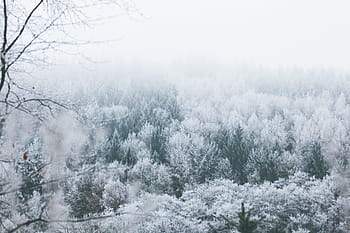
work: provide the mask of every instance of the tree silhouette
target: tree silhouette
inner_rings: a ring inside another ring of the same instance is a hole
[[[251,217],[251,210],[246,211],[245,208],[243,201],[241,204],[241,212],[238,213],[239,223],[237,227],[237,230],[242,233],[252,233],[256,232],[258,225],[261,220],[252,220]]]
[[[217,219],[222,220],[225,222],[225,226],[222,226],[224,227],[218,229],[214,227],[210,224],[208,224],[210,229],[212,233],[226,232],[235,229],[242,233],[255,233],[257,228],[259,224],[263,219],[264,218],[261,218],[257,220],[252,220],[251,218],[251,214],[252,210],[250,210],[246,211],[243,201],[241,204],[241,210],[238,214],[238,220],[239,218],[238,224],[233,220],[230,219],[223,215],[219,215],[221,216]]]

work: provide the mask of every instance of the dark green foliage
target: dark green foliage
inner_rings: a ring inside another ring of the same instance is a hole
[[[104,209],[103,205],[101,204],[102,196],[104,188],[104,184],[95,182],[94,183],[93,176],[89,175],[81,178],[75,185],[77,186],[76,190],[72,190],[71,187],[66,186],[66,196],[65,201],[70,205],[71,209],[71,213],[74,217],[81,218],[86,214],[101,213]]]
[[[194,176],[193,174],[195,180],[199,183],[203,183],[213,179],[218,178],[224,174],[220,174],[219,165],[219,160],[221,159],[218,154],[218,150],[215,144],[210,142],[206,142],[207,146],[199,150],[199,154],[198,152],[197,157],[196,159],[195,156],[191,156],[192,160],[192,165],[194,172],[195,170]]]
[[[41,156],[37,154],[33,155],[28,155],[29,158],[18,163],[17,167],[17,171],[22,175],[22,185],[20,186],[19,197],[24,200],[27,200],[31,198],[34,192],[35,191],[41,194],[42,192],[42,185],[43,177],[41,173],[43,168],[44,168],[44,165],[41,160]]]
[[[137,161],[136,157],[131,152],[130,147],[126,152],[121,149],[122,140],[117,131],[116,130],[112,137],[108,140],[106,148],[105,147],[104,152],[100,152],[103,156],[105,162],[110,163],[116,161],[129,166],[134,166]]]
[[[229,161],[231,169],[232,177],[234,179],[239,183],[242,184],[246,183],[248,180],[247,174],[246,167],[251,149],[251,143],[244,137],[244,133],[242,128],[239,126],[232,132],[226,129],[221,129],[218,133],[216,140],[216,142],[220,151],[221,156]]]
[[[318,141],[312,143],[307,147],[305,148],[303,152],[305,161],[305,171],[316,178],[321,179],[328,174],[328,166],[326,162],[322,153],[321,143]]]
[[[109,163],[116,161],[116,160],[119,161],[122,159],[122,153],[123,153],[120,147],[121,145],[121,139],[118,133],[116,131],[109,139],[107,143],[107,150],[105,153],[105,160],[108,164]]]
[[[135,108],[130,108],[127,116],[121,119],[117,122],[115,130],[117,130],[121,140],[126,140],[131,133],[138,133],[146,122],[146,121],[143,116],[143,114],[140,110]]]
[[[134,157],[136,156],[132,154],[130,148],[127,151],[127,152],[123,158],[120,162],[129,166],[135,165],[137,161],[136,157]]]
[[[119,134],[121,139],[124,140],[132,133],[139,133],[143,126],[147,123],[154,125],[163,129],[168,125],[174,120],[181,120],[180,108],[177,102],[177,94],[175,90],[166,86],[164,89],[154,88],[148,88],[138,89],[134,92],[122,99],[120,104],[127,106],[129,110],[127,116],[118,121],[115,126]]]
[[[296,144],[293,134],[290,132],[288,132],[287,137],[287,144],[284,149],[286,151],[290,152],[290,153],[294,152],[295,146],[295,142]]]
[[[228,218],[223,215],[221,215],[216,219],[224,221],[225,225],[220,228],[216,228],[209,224],[212,233],[226,232],[230,232],[235,229],[242,233],[253,233],[257,232],[256,230],[259,224],[263,219],[263,218],[258,219],[260,220],[252,220],[251,218],[251,214],[252,210],[245,211],[245,207],[243,202],[241,205],[241,210],[238,214],[238,224],[234,221]]]
[[[272,148],[264,147],[264,145],[261,145],[254,150],[250,155],[249,160],[249,165],[250,169],[256,172],[258,176],[258,180],[257,181],[261,183],[265,181],[269,181],[273,182],[281,178],[286,178],[288,175],[288,170],[283,165],[283,161],[281,161],[281,156],[283,152],[282,148],[276,143]]]
[[[43,180],[44,178],[42,174],[42,169],[46,166],[42,161],[41,155],[38,154],[30,155],[26,152],[27,153],[23,156],[25,159],[17,164],[17,172],[22,175],[22,183],[18,192],[17,193],[17,197],[21,200],[21,205],[19,208],[20,212],[25,215],[30,212],[33,207],[29,204],[29,200],[33,197],[35,191],[40,196],[40,203],[44,204],[45,200],[43,194]],[[36,222],[31,227],[38,232],[44,232],[47,228],[48,224],[43,222]]]
[[[338,170],[342,172],[346,171],[349,167],[349,160],[347,156],[349,152],[345,153],[343,153],[337,156]]]
[[[276,162],[275,154],[268,152],[264,153],[259,153],[255,154],[250,157],[251,166],[256,170],[259,177],[258,178],[258,182],[271,181],[271,182],[276,181],[280,177],[278,165],[278,159]]]
[[[74,170],[79,169],[79,166],[76,166],[79,164],[80,166],[84,164],[95,164],[97,160],[101,159],[100,155],[101,153],[99,146],[99,142],[96,139],[96,128],[94,128],[88,133],[87,138],[87,140],[82,147],[81,152],[81,157],[80,161],[75,163],[74,159],[70,158],[67,164],[69,169]],[[107,143],[108,144],[112,141],[108,140]],[[100,152],[96,152],[96,148],[98,151]]]
[[[242,203],[241,206],[241,212],[238,213],[239,222],[237,228],[238,231],[242,233],[252,233],[256,232],[258,225],[261,220],[253,220],[249,217],[251,217],[251,210],[247,211],[245,210],[244,203]]]
[[[149,124],[153,125],[156,129],[152,134],[149,146],[154,161],[158,163],[167,163],[166,152],[166,144],[167,138],[164,134],[164,128],[168,126],[173,120],[181,120],[180,109],[177,100],[177,94],[175,90],[169,87],[165,87],[164,89],[154,88],[146,88],[144,87],[134,92],[130,93],[122,98],[120,98],[118,103],[127,107],[128,109],[127,115],[120,119],[110,119],[106,126],[109,136],[106,152],[104,152],[105,161],[108,162],[118,161],[130,165],[134,165],[136,160],[129,151],[125,154],[120,149],[120,145],[132,134],[138,134],[145,125]]]
[[[156,127],[154,131],[152,133],[150,141],[150,149],[154,162],[159,163],[166,163],[168,162],[167,155],[166,146],[167,140],[166,136],[165,136],[162,128],[160,127]]]
[[[171,185],[171,189],[172,187],[173,192],[177,198],[180,198],[182,195],[184,191],[184,187],[185,185],[180,179],[177,175],[173,175],[171,178],[172,182]]]

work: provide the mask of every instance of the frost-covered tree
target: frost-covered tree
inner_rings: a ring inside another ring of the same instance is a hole
[[[111,6],[115,5],[128,10],[132,10],[132,4],[127,1],[119,1],[109,0],[105,1],[97,0],[90,0],[88,5],[85,1],[75,0],[61,0],[57,1],[45,0],[38,0],[29,2],[22,0],[17,1],[3,0],[0,3],[1,12],[0,17],[0,30],[1,34],[0,53],[0,103],[2,107],[0,112],[0,116],[5,116],[9,114],[15,109],[43,120],[45,115],[43,112],[45,110],[52,114],[55,107],[66,107],[62,103],[44,95],[35,89],[36,83],[23,81],[23,77],[33,65],[44,67],[52,63],[52,52],[56,52],[60,50],[69,51],[74,50],[76,46],[91,43],[91,41],[74,38],[69,33],[73,26],[81,26],[95,20],[88,16],[88,12],[94,7],[102,6],[106,5]]]
[[[315,142],[310,145],[310,146],[306,148],[304,153],[305,159],[305,171],[307,172],[311,175],[316,177],[317,178],[322,178],[328,174],[328,166],[323,155],[322,150],[321,143],[319,142]]]
[[[247,167],[246,166],[249,159],[249,155],[252,147],[251,143],[248,139],[244,134],[242,127],[238,126],[237,128],[232,131],[228,129],[223,129],[219,131],[216,140],[216,142],[220,151],[220,155],[224,158],[228,160],[230,165],[232,178],[241,184],[246,183],[248,179]]]

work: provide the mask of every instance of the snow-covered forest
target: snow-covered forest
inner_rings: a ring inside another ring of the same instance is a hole
[[[329,71],[282,70],[278,72],[255,68],[233,69],[224,73],[217,70],[203,72],[197,68],[177,68],[172,79],[167,79],[167,73],[141,72],[132,78],[134,67],[118,75],[119,79],[106,81],[97,85],[93,80],[82,82],[66,81],[67,87],[58,90],[56,85],[44,88],[56,90],[57,98],[73,104],[74,111],[57,108],[53,117],[47,113],[45,123],[21,112],[14,112],[1,121],[0,182],[0,232],[127,232],[152,233],[159,232],[188,233],[221,232],[349,232],[349,213],[350,93],[350,81],[347,75]]]
[[[0,233],[262,233],[350,233],[350,24],[350,5],[348,1],[304,0],[175,0],[0,0]]]

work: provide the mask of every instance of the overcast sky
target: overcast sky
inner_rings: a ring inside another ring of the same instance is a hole
[[[215,60],[230,64],[239,63],[277,67],[281,66],[322,67],[344,69],[350,70],[350,35],[350,0],[201,0],[134,0],[137,7],[144,16],[121,16],[81,33],[84,37],[99,38],[118,40],[107,46],[97,46],[85,51],[89,55],[112,63],[121,59],[128,59],[149,60],[156,62],[202,58]],[[105,14],[97,10],[95,14]]]

